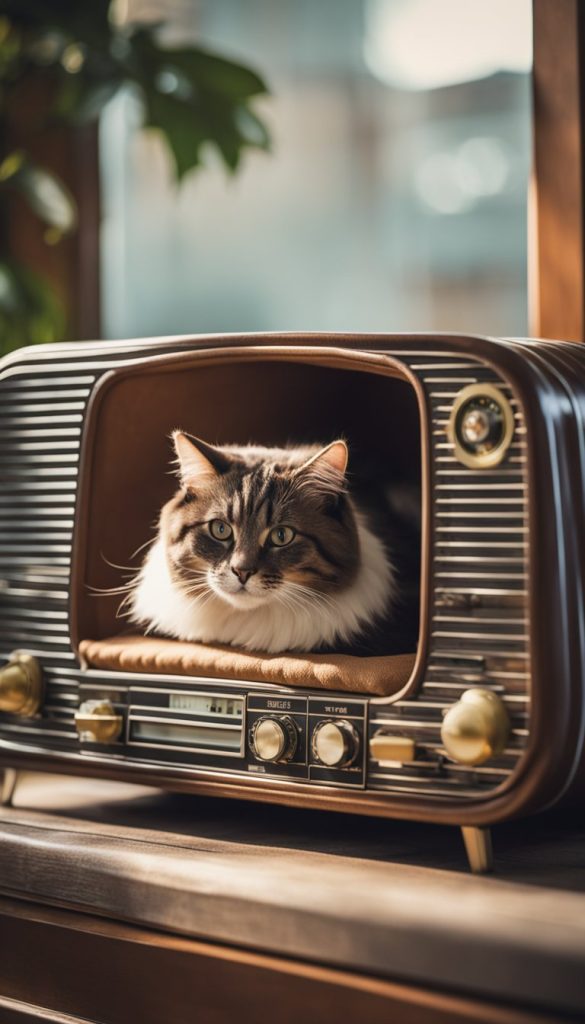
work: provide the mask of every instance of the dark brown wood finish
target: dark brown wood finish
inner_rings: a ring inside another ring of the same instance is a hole
[[[572,488],[580,486],[578,468],[569,464],[564,453],[575,447],[575,421],[570,402],[584,399],[582,384],[561,378],[546,351],[554,353],[555,346],[496,343],[487,339],[449,336],[432,340],[434,345],[465,354],[472,345],[475,356],[502,371],[523,403],[529,440],[531,541],[538,554],[531,571],[532,633],[532,720],[527,752],[516,772],[488,796],[462,804],[423,795],[356,792],[247,777],[240,779],[190,768],[152,767],[125,762],[124,778],[163,785],[169,788],[284,803],[456,824],[486,825],[534,809],[558,799],[569,780],[581,753],[582,680],[580,664],[582,586],[574,516],[568,528]],[[230,359],[236,342],[238,357],[301,359],[318,345],[320,358],[333,349],[338,360],[356,359],[390,369],[383,353],[395,346],[414,347],[430,339],[420,337],[270,335],[172,340],[150,343],[153,368],[164,367],[170,358],[179,359],[202,358],[221,357]],[[69,751],[41,751],[8,739],[2,743],[1,764],[19,767],[33,766],[66,772],[81,772],[121,778],[120,762],[95,755],[84,757]],[[584,350],[577,346],[570,347],[575,359],[582,362]],[[106,349],[110,354],[118,349],[132,352],[132,343]],[[173,347],[187,349],[187,353],[171,355]],[[542,410],[555,411],[549,422]],[[65,354],[66,348],[57,346],[51,351]]]
[[[323,1024],[337,1024],[341,1020],[385,1024],[392,1019],[407,1024],[551,1024],[559,1017],[498,1004],[487,1004],[459,996],[300,963],[166,935],[95,918],[0,899],[0,940],[3,951],[0,966],[0,1020],[7,1023],[38,1020],[32,1013],[35,1004],[50,1010],[39,1019],[62,1024],[72,1024],[80,1018],[105,1024],[160,1024],[172,1020],[173,1024],[254,1024],[259,1020],[277,1019],[280,1024],[296,1024],[304,1019]],[[76,1017],[65,1021],[53,1011],[63,1011]],[[19,1011],[12,1000],[25,1000]]]
[[[532,278],[534,285],[531,332],[536,336],[583,342],[585,338],[585,251],[583,196],[585,183],[583,87],[585,52],[584,5],[578,0],[533,0],[534,36],[533,100],[534,104],[534,169]]]
[[[431,847],[421,842],[426,828],[400,823],[354,822],[332,815],[325,832],[321,815],[222,802],[165,796],[144,788],[29,775],[18,785],[15,807],[0,810],[0,948],[0,1021],[26,1019],[32,1005],[64,1013],[108,1024],[257,1021],[277,1013],[279,1022],[398,1021],[408,1024],[444,1024],[467,1021],[506,1024],[582,1019],[585,1003],[582,969],[585,946],[581,832],[558,820],[503,827],[498,837],[500,879],[493,880],[465,875],[463,850],[453,830],[436,829]]]
[[[12,197],[8,222],[8,243],[11,257],[49,280],[68,314],[67,336],[76,339],[100,337],[100,285],[99,262],[100,197],[98,138],[98,125],[69,126],[57,122],[51,112],[52,96],[46,92],[45,81],[32,78],[20,88],[9,125],[9,144],[16,149],[23,149],[33,160],[53,173],[63,182],[74,198],[78,213],[78,229],[53,246],[46,243],[44,225],[19,196]]]

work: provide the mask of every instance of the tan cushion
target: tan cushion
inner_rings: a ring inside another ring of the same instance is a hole
[[[283,685],[349,691],[362,694],[386,696],[396,693],[405,685],[411,675],[415,660],[415,654],[403,654],[384,657],[363,657],[323,654],[249,654],[224,646],[214,646],[141,636],[115,636],[100,641],[82,640],[78,650],[89,667],[111,670],[234,679]]]

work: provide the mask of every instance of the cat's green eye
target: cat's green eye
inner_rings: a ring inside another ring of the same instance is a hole
[[[232,527],[227,522],[217,519],[208,522],[208,528],[211,535],[214,539],[221,541],[227,541],[232,537],[233,533]]]
[[[288,526],[280,526],[274,528],[270,531],[269,538],[270,541],[273,546],[283,547],[291,543],[297,532],[292,528]]]

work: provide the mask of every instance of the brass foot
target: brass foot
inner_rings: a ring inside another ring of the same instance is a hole
[[[0,806],[11,806],[18,781],[19,774],[15,769],[6,768],[3,773],[0,782]]]
[[[470,867],[472,872],[478,874],[489,872],[493,870],[493,854],[490,828],[466,827],[462,827],[461,831]]]

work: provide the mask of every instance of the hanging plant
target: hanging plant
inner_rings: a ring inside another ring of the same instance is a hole
[[[49,283],[13,260],[7,227],[7,205],[16,194],[23,198],[43,224],[45,242],[55,244],[78,227],[75,201],[59,178],[32,160],[27,152],[10,146],[10,124],[23,89],[34,80],[50,99],[48,110],[40,113],[45,122],[68,123],[72,128],[96,121],[107,102],[123,87],[132,86],[142,100],[145,127],[159,132],[167,145],[178,182],[202,163],[204,144],[215,147],[229,173],[236,173],[246,148],[269,150],[270,138],[265,123],[252,108],[255,99],[268,91],[264,81],[255,71],[196,46],[166,47],[160,41],[160,26],[116,24],[112,0],[93,0],[88,5],[75,0],[3,0],[0,22],[0,355],[20,345],[59,340],[66,331],[66,314]]]

